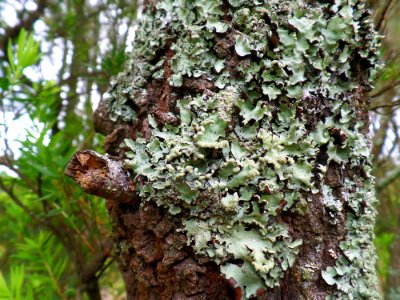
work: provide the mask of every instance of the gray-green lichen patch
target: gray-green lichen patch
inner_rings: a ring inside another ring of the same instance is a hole
[[[349,180],[345,180],[345,187],[346,191],[343,196],[346,201],[346,205],[351,206],[355,213],[348,213],[346,226],[348,231],[345,240],[340,243],[340,247],[343,253],[337,260],[335,266],[329,267],[322,272],[322,276],[329,285],[336,285],[337,291],[327,299],[381,299],[377,289],[377,280],[375,272],[375,266],[376,256],[374,247],[372,242],[374,237],[374,224],[376,212],[374,207],[376,204],[376,199],[373,190],[373,183],[372,179],[367,179],[362,187]]]
[[[223,11],[223,0],[197,0],[195,1],[160,1],[155,14],[146,14],[138,29],[130,70],[121,76],[107,101],[109,106],[112,119],[120,118],[126,121],[133,120],[135,115],[130,102],[134,102],[146,88],[146,82],[162,79],[164,74],[163,66],[165,58],[157,58],[157,52],[165,47],[167,39],[174,39],[171,49],[176,53],[171,60],[172,76],[168,79],[171,86],[181,87],[183,77],[198,77],[205,76],[222,90],[227,84],[232,85],[232,79],[226,64],[215,44],[215,37],[219,34],[235,34],[235,51],[242,59],[237,67],[246,84],[241,86],[241,91],[251,92],[260,97],[264,94],[271,100],[283,95],[291,99],[300,99],[310,93],[317,93],[333,98],[343,92],[350,91],[357,85],[351,77],[357,66],[352,65],[356,58],[369,66],[364,79],[375,72],[373,67],[377,64],[375,55],[377,44],[362,2],[337,0],[334,5],[324,4],[310,5],[305,1],[240,1],[240,6],[230,7],[228,11]],[[230,17],[232,21],[228,22],[226,16]],[[258,58],[251,60],[251,55]]]
[[[177,94],[176,115],[180,120],[180,124],[160,126],[153,112],[158,107],[150,107],[147,119],[152,137],[124,141],[131,151],[126,154],[128,167],[136,179],[142,197],[168,209],[169,213],[181,217],[183,230],[197,254],[210,257],[221,266],[221,271],[244,291],[243,298],[254,296],[258,289],[277,287],[284,274],[294,263],[302,242],[291,237],[286,226],[276,221],[280,213],[291,210],[304,212],[308,205],[300,193],[321,193],[332,225],[343,212],[343,201],[327,186],[319,184],[327,169],[315,157],[325,146],[329,162],[352,166],[368,165],[368,140],[361,131],[363,124],[357,120],[352,93],[360,84],[366,86],[377,65],[376,51],[377,41],[362,1],[335,0],[330,3],[315,3],[308,1],[273,1],[221,0],[165,0],[159,2],[155,10],[146,14],[139,28],[131,63],[118,79],[107,101],[112,119],[134,122],[147,94],[148,84],[166,81]],[[322,275],[326,282],[339,288],[334,297],[357,296],[374,299],[373,258],[360,267],[360,259],[372,254],[369,222],[374,219],[370,199],[361,199],[362,191],[357,191],[357,184],[352,181],[347,186],[347,203],[355,211],[347,214],[347,239],[340,244],[343,252],[335,267],[328,268]],[[214,87],[203,92],[179,92],[187,78],[195,79],[204,78]],[[329,103],[317,122],[311,122],[312,110],[307,103],[313,99],[326,99]],[[362,253],[351,259],[346,254],[356,236]],[[369,210],[362,211],[364,200]],[[167,59],[166,50],[173,53]],[[169,66],[167,75],[164,64]]]
[[[211,257],[222,266],[222,270],[228,277],[233,277],[241,287],[245,287],[247,296],[254,295],[258,288],[276,286],[283,274],[294,262],[301,240],[292,241],[284,225],[272,222],[281,209],[286,210],[296,199],[300,190],[311,191],[312,163],[309,156],[298,155],[313,146],[312,137],[307,135],[303,125],[294,116],[294,109],[285,109],[286,117],[274,124],[276,134],[266,129],[271,119],[271,114],[266,104],[251,109],[244,101],[238,98],[236,87],[229,87],[225,90],[212,96],[187,97],[177,103],[180,110],[181,125],[177,127],[166,126],[159,130],[154,121],[150,121],[153,136],[150,142],[143,139],[126,140],[126,144],[133,150],[126,155],[132,158],[126,163],[135,175],[146,177],[147,183],[140,186],[141,196],[168,208],[171,214],[177,214],[184,210],[189,210],[190,214],[183,217],[184,228],[196,252]],[[254,120],[252,125],[234,126],[229,123],[236,108],[242,122],[249,119]],[[251,287],[246,283],[250,271],[256,279]],[[228,261],[232,259],[244,261],[241,268]],[[211,205],[209,197],[217,200]],[[306,151],[314,155],[314,149]],[[251,128],[259,128],[258,132]]]

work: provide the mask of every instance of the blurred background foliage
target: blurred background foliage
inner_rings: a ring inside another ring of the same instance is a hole
[[[92,112],[110,84],[112,77],[120,71],[131,48],[140,0],[0,0],[0,299],[124,299],[124,286],[113,257],[112,243],[108,237],[110,230],[104,200],[85,194],[63,174],[67,162],[76,150],[90,148],[102,152],[102,137],[93,131]],[[378,197],[381,201],[376,228],[376,245],[379,255],[378,266],[381,290],[386,299],[395,300],[400,299],[400,132],[400,115],[400,5],[398,0],[368,0],[374,15],[377,30],[386,37],[382,40],[382,57],[386,64],[376,82],[376,87],[371,93],[371,108],[374,163]]]
[[[375,88],[371,93],[372,102],[370,106],[372,122],[371,129],[373,140],[372,150],[373,156],[374,174],[376,178],[376,186],[377,196],[380,201],[376,226],[376,238],[375,243],[378,254],[378,270],[382,292],[385,299],[394,300],[400,300],[400,127],[400,116],[399,112],[400,102],[400,0],[368,0],[374,13],[376,27],[382,36],[382,59],[386,66],[379,75],[375,84]]]
[[[92,112],[110,84],[111,77],[119,72],[125,61],[125,54],[133,36],[137,12],[137,1],[131,0],[0,0],[0,272],[0,299],[123,299],[124,285],[113,258],[112,243],[109,238],[110,226],[106,212],[104,200],[85,194],[63,174],[66,164],[76,150],[90,148],[102,152],[102,138],[93,131]]]

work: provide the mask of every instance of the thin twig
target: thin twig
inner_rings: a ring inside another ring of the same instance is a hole
[[[108,262],[104,265],[103,266],[100,270],[98,274],[96,274],[96,278],[100,278],[107,268],[115,261],[115,257],[113,257],[115,256],[111,257],[110,261]]]
[[[30,217],[39,223],[44,223],[44,221],[39,218],[38,217],[36,213],[35,213],[31,210],[23,203],[21,199],[20,199],[14,194],[13,190],[6,187],[2,178],[0,176],[0,189],[2,189],[16,205],[23,209]]]
[[[382,88],[378,91],[370,95],[371,98],[376,98],[380,96],[394,88],[399,85],[400,85],[400,80],[397,80],[386,86]]]
[[[376,111],[377,109],[386,108],[394,108],[395,111],[398,107],[396,106],[400,106],[400,100],[396,100],[389,104],[385,104],[373,106],[369,108],[369,110],[373,110]],[[392,110],[391,114],[393,112]],[[387,114],[387,112],[384,113]]]
[[[389,155],[393,155],[392,154],[397,147],[399,146],[398,141],[399,143],[399,135],[398,128],[397,124],[393,118],[390,121],[390,122],[393,127],[393,133],[395,137],[394,138],[393,144],[390,150],[389,151]]]
[[[381,13],[378,18],[378,22],[376,23],[376,27],[375,27],[378,32],[381,32],[383,24],[387,17],[387,15],[389,11],[389,9],[393,1],[394,0],[388,0],[385,4],[385,5]]]

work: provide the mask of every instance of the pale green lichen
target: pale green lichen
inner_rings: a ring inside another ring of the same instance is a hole
[[[224,6],[222,0],[160,0],[155,12],[147,14],[138,29],[133,58],[126,72],[119,77],[107,101],[112,120],[135,121],[135,109],[146,95],[146,82],[164,79],[164,56],[158,57],[159,50],[165,50],[167,40],[173,41],[170,47],[174,54],[169,63],[172,73],[168,83],[174,87],[182,87],[184,78],[204,77],[215,85],[217,91],[194,95],[182,96],[177,102],[181,124],[159,127],[152,116],[148,117],[152,133],[150,140],[140,139],[124,141],[133,150],[127,153],[127,164],[134,176],[142,178],[138,187],[142,198],[154,201],[182,219],[182,228],[197,254],[208,256],[216,261],[227,278],[233,278],[242,289],[245,298],[255,295],[258,289],[277,286],[285,271],[293,265],[302,242],[291,238],[286,227],[273,220],[279,213],[291,209],[303,214],[307,209],[307,204],[301,193],[321,193],[333,224],[344,208],[328,186],[317,187],[314,183],[324,176],[327,167],[316,162],[316,155],[324,145],[330,161],[357,166],[368,164],[368,141],[360,129],[363,124],[356,122],[351,94],[358,84],[364,84],[373,73],[377,64],[376,52],[377,42],[362,1],[335,0],[332,4],[306,1],[272,0],[267,1],[231,0]],[[347,238],[340,244],[343,254],[334,265],[321,274],[328,284],[336,284],[338,291],[331,297],[377,299],[373,267],[374,260],[371,236],[374,213],[371,200],[362,198],[366,191],[358,188],[355,182],[346,182],[347,202],[354,212],[347,215]],[[305,104],[313,98],[327,99],[329,112],[310,131],[296,111],[306,109],[309,116],[314,112]],[[221,55],[215,42],[224,35],[234,35],[234,49],[238,57],[235,77],[230,72],[228,58]],[[341,131],[347,138],[339,145],[329,132],[334,129]],[[360,75],[361,61],[367,66]],[[364,212],[361,206],[365,201],[368,209]],[[351,245],[351,241],[357,241],[357,250]],[[304,270],[304,277],[310,277],[310,271]],[[363,77],[354,79],[353,73]]]
[[[127,145],[133,149],[132,159],[127,162],[127,166],[132,169],[134,174],[146,176],[147,183],[140,187],[141,196],[168,208],[171,214],[177,213],[176,207],[191,211],[189,215],[183,219],[184,228],[197,253],[209,256],[222,265],[222,270],[228,277],[235,268],[227,259],[243,260],[243,265],[233,278],[245,289],[248,297],[257,291],[246,284],[247,273],[252,271],[257,279],[253,286],[259,288],[263,286],[274,287],[283,275],[284,271],[293,264],[301,241],[292,241],[284,225],[269,222],[277,214],[282,200],[293,202],[299,189],[310,190],[311,165],[305,157],[294,159],[301,149],[309,147],[313,142],[304,135],[290,135],[284,139],[265,130],[243,136],[227,122],[227,113],[231,121],[233,108],[225,110],[222,116],[220,103],[226,103],[225,108],[231,106],[226,102],[232,102],[244,120],[249,112],[248,106],[234,96],[236,88],[230,87],[224,91],[213,96],[191,98],[187,97],[178,102],[182,122],[179,127],[167,126],[161,129],[152,128],[153,137],[150,143],[140,138],[134,142],[126,140]],[[281,124],[280,128],[283,132],[289,126],[303,126],[293,118],[292,124]],[[263,117],[263,123],[269,122],[269,115],[266,110]],[[285,188],[285,179],[293,183],[290,188]],[[261,117],[252,126],[266,127],[259,124]],[[270,189],[270,194],[263,192],[266,188]],[[241,130],[246,130],[248,126],[244,125]],[[213,203],[209,198],[218,200]],[[297,147],[289,147],[295,143]],[[288,110],[287,114],[294,113]]]
[[[354,213],[348,213],[346,223],[347,232],[346,239],[340,243],[340,247],[344,254],[337,259],[335,266],[326,268],[327,270],[322,271],[322,276],[327,283],[331,285],[336,285],[338,289],[329,299],[379,299],[380,297],[377,288],[377,281],[375,267],[376,256],[373,245],[374,231],[374,223],[376,212],[374,207],[376,204],[376,199],[373,190],[373,183],[372,179],[367,179],[362,188],[350,180],[345,180],[345,188],[347,191],[344,196],[347,204],[353,209]]]

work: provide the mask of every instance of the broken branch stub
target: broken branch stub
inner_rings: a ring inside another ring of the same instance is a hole
[[[91,150],[78,151],[69,162],[65,171],[65,174],[70,177],[80,185],[83,191],[90,194],[125,203],[131,203],[135,204],[139,202],[139,196],[134,190],[134,185],[130,180],[127,173],[118,162],[97,153]]]

